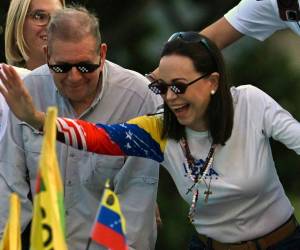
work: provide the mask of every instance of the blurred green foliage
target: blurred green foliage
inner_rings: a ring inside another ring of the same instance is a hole
[[[294,207],[295,211],[295,215],[298,221],[300,221],[300,200],[299,195],[298,195],[295,193],[290,193],[292,194],[288,194],[288,196],[290,199]]]

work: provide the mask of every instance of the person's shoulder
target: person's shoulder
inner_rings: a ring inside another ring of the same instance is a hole
[[[133,81],[137,81],[145,83],[148,83],[148,80],[141,74],[133,70],[125,68],[117,64],[110,61],[106,60],[106,66],[108,73],[109,77],[118,77],[123,79],[127,79]]]
[[[32,71],[31,70],[31,75],[42,76],[46,76],[51,75],[50,72],[49,68],[47,64],[43,64],[45,65],[42,65],[38,67]]]
[[[267,95],[264,91],[253,85],[249,84],[245,85],[241,85],[237,87],[232,87],[231,90],[232,95],[235,103],[240,102],[258,102],[265,96]]]
[[[279,16],[279,12],[277,2],[276,0],[242,0],[234,7],[230,10],[224,15],[225,19],[229,22],[231,26],[238,31],[243,34],[257,39],[261,41],[265,40],[267,37],[271,36],[274,32],[278,30],[287,28],[286,23],[281,20]]]
[[[232,91],[238,92],[241,96],[241,94],[244,95],[255,95],[259,93],[260,93],[264,92],[259,88],[251,84],[244,84],[246,85],[241,85],[236,87],[232,87],[231,90]]]
[[[41,66],[36,68],[27,74],[24,78],[25,82],[29,80],[30,79],[35,79],[41,77],[51,77],[51,73],[50,72],[47,64],[45,64]]]
[[[140,128],[146,130],[144,131],[148,131],[151,135],[157,142],[161,141],[162,142],[161,136],[161,132],[163,128],[163,116],[160,114],[156,114],[158,115],[146,115],[137,117],[132,119],[127,122],[128,124],[132,124],[136,125]]]
[[[242,15],[246,15],[244,18],[248,19],[247,15],[252,13],[255,14],[261,14],[261,11],[269,11],[274,12],[278,7],[278,5],[277,0],[241,0],[238,4],[226,13],[225,16],[228,15],[230,16],[231,14],[235,15],[238,14]]]
[[[103,78],[107,87],[108,91],[115,94],[117,93],[123,96],[128,96],[126,97],[132,99],[137,98],[143,101],[143,105],[147,104],[146,107],[150,103],[155,105],[155,107],[159,106],[162,102],[161,96],[155,94],[149,90],[148,86],[150,82],[146,77],[137,72],[132,70],[126,69],[116,64],[109,61],[106,61],[103,74]],[[154,112],[149,110],[146,112]]]
[[[13,66],[13,67],[19,75],[22,79],[23,78],[28,74],[31,72],[31,71],[25,68],[24,68]]]
[[[54,82],[52,75],[47,65],[43,65],[35,69],[25,76],[23,80],[31,95],[36,95],[34,96],[38,97],[39,93],[43,93],[47,92],[49,93],[55,90],[55,85],[53,84]]]
[[[138,125],[148,124],[144,126],[149,126],[149,123],[150,124],[154,125],[152,124],[158,125],[156,124],[162,125],[163,119],[163,118],[162,114],[153,114],[149,115],[145,115],[137,117],[134,118],[129,120],[127,123],[132,124],[140,124]]]

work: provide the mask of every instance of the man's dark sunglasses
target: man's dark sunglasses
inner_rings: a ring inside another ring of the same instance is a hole
[[[67,63],[57,64],[50,64],[48,63],[49,68],[56,73],[65,73],[69,72],[72,68],[72,67],[76,67],[76,69],[82,73],[90,73],[95,71],[101,64],[102,63],[96,64],[85,63],[71,64]]]
[[[187,88],[194,83],[195,83],[201,79],[209,75],[209,73],[205,73],[207,74],[202,75],[188,83],[176,82],[174,82],[170,84],[168,84],[164,81],[160,79],[157,80],[148,85],[149,89],[156,94],[158,94],[163,95],[167,93],[169,87],[175,94],[183,94],[185,93]]]

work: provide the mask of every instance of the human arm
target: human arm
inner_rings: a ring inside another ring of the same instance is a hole
[[[212,40],[218,47],[219,49],[223,49],[230,45],[239,39],[244,35],[236,29],[227,21],[225,17],[223,17],[218,20],[212,24],[208,26],[199,32],[200,33],[205,36]],[[150,82],[155,81],[153,80],[159,79],[159,72],[158,68],[156,68],[150,73],[146,75],[146,76]]]
[[[288,111],[283,108],[275,101],[270,97],[266,95],[265,100],[267,104],[265,109],[264,122],[264,127],[267,135],[280,142],[284,144],[288,148],[294,150],[298,154],[300,154],[300,137],[298,136],[300,133],[300,124]]]
[[[244,35],[237,30],[223,17],[207,27],[201,31],[198,33],[200,33],[205,36],[212,40],[220,49],[222,49],[228,46],[236,41]],[[154,81],[159,78],[159,72],[158,67],[151,72],[152,73],[146,74],[146,76],[150,82]]]
[[[220,49],[223,49],[235,42],[245,35],[256,39],[262,41],[269,37],[276,31],[288,28],[292,29],[295,33],[299,34],[300,30],[297,22],[285,22],[280,19],[278,9],[277,2],[270,0],[259,1],[249,0],[242,0],[239,4],[226,13],[223,17],[216,21],[199,32],[215,42]],[[157,68],[150,74],[155,79],[159,79],[159,73]]]
[[[278,6],[276,1],[268,0],[263,1],[241,0],[239,4],[226,13],[223,17],[207,27],[200,32],[215,42],[220,49],[222,49],[233,43],[244,35],[252,37],[258,40],[262,41],[272,35],[275,31],[285,29],[289,27],[293,30],[296,25],[297,26],[296,22],[284,22],[279,15]],[[299,26],[295,28],[299,33]]]
[[[298,33],[299,32],[299,28],[296,22],[289,22],[283,21],[280,17],[278,8],[277,1],[271,0],[258,1],[248,0],[241,0],[240,3],[233,8],[224,15],[224,17],[231,26],[239,32],[247,36],[252,37],[258,40],[262,41],[269,37],[275,32],[279,30],[285,29],[289,27]]]
[[[298,154],[300,154],[300,137],[298,136],[300,133],[300,124],[288,111],[283,108],[271,97],[267,94],[261,90],[253,86],[245,85],[247,86],[241,88],[247,88],[246,95],[246,99],[248,104],[243,105],[251,107],[252,108],[248,110],[251,117],[252,125],[256,130],[259,137],[269,138],[271,137],[276,140],[284,144],[287,148],[294,150]]]
[[[76,120],[64,118],[58,118],[57,120],[58,140],[66,144],[81,150],[85,150],[89,152],[99,153],[97,154],[136,156],[151,159],[159,162],[163,162],[163,152],[166,144],[166,140],[160,138],[161,128],[161,119],[150,116],[143,116],[131,120],[127,123],[109,125],[101,124],[95,124],[80,120]]]
[[[244,35],[237,30],[223,17],[207,27],[201,31],[198,33],[200,33],[205,36],[212,40],[220,49],[223,49],[233,43],[239,39]],[[158,67],[151,72],[152,73],[146,74],[146,76],[150,82],[152,82],[158,79],[159,79],[159,72]]]
[[[218,20],[201,31],[199,32],[203,35],[209,38],[210,39],[221,49],[225,48],[239,39],[244,35],[237,30],[227,21],[225,17],[223,17]]]

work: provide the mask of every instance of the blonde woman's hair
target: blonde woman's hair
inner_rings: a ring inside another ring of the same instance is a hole
[[[26,51],[28,47],[24,38],[23,32],[25,19],[30,5],[31,0],[11,0],[6,20],[5,33],[5,54],[7,63],[12,65],[21,67],[25,67],[25,63],[28,59],[28,55]],[[62,6],[65,6],[65,0],[60,0]]]

